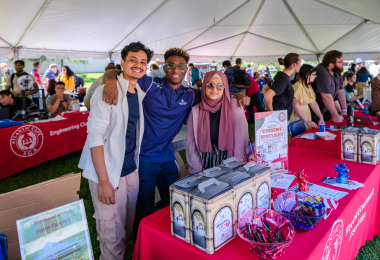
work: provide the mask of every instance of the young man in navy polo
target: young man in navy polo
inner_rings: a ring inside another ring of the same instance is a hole
[[[157,184],[161,199],[161,208],[170,205],[169,186],[179,178],[179,168],[177,164],[172,146],[173,139],[178,133],[185,122],[192,107],[199,103],[201,99],[201,95],[199,90],[182,86],[182,81],[186,75],[187,68],[187,64],[190,58],[189,54],[185,50],[178,48],[171,48],[165,52],[164,56],[165,60],[164,73],[165,71],[165,78],[152,78],[146,75],[137,81],[139,85],[146,94],[143,103],[145,122],[145,129],[141,146],[139,170],[140,183],[139,190],[134,228],[134,234],[137,235],[138,226],[142,218],[154,213],[155,188]],[[106,83],[103,94],[103,100],[110,104],[117,104],[118,91],[116,85],[116,76],[121,72],[114,70],[110,70],[105,73],[102,80]],[[237,98],[241,105],[249,105],[249,98],[238,93]]]

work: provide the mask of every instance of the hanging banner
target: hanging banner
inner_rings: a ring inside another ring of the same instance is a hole
[[[276,169],[287,168],[288,154],[288,126],[287,113],[286,109],[281,111],[273,111],[267,112],[255,113],[255,150],[257,154],[260,154],[261,159],[270,164],[272,169]]]
[[[65,260],[78,259],[87,260],[94,259],[91,244],[83,200],[80,200],[51,210],[50,210],[22,219],[16,221],[22,260],[27,260],[58,259]]]

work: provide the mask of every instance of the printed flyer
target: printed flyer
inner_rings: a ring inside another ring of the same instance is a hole
[[[50,210],[22,219],[16,221],[22,260],[30,260],[57,259],[66,260],[78,259],[87,260],[94,259],[91,244],[83,200],[81,200]]]
[[[287,110],[281,111],[273,111],[267,112],[255,113],[255,149],[256,153],[260,153],[261,159],[266,162],[271,164],[272,168],[284,168],[282,164],[283,162],[286,169],[287,168],[288,146],[288,129]]]

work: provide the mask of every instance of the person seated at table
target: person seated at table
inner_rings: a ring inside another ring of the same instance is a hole
[[[354,92],[348,92],[348,90],[352,90],[353,89],[351,85],[349,88],[349,84],[348,75],[347,77],[343,76],[343,85],[345,93],[346,101],[348,103],[352,103],[359,99],[360,99],[364,96],[362,94],[355,97]],[[353,74],[356,80],[356,76],[355,73],[351,72],[347,75]],[[338,103],[336,100],[335,103]],[[356,89],[355,90],[356,92]]]
[[[100,243],[101,259],[124,260],[125,246],[131,232],[134,220],[139,188],[139,179],[138,168],[140,163],[139,158],[142,139],[144,132],[144,123],[143,102],[145,94],[138,80],[144,77],[147,69],[147,65],[153,56],[153,52],[140,42],[132,42],[121,51],[121,66],[123,66],[123,73],[117,76],[117,90],[124,94],[118,95],[118,105],[110,105],[103,101],[102,97],[104,84],[98,87],[91,99],[91,107],[92,111],[88,119],[87,130],[88,134],[79,165],[83,170],[83,177],[88,179],[93,203],[95,210],[95,214],[98,237]]]
[[[346,77],[347,79],[347,84],[345,88],[345,89],[350,95],[351,96],[357,96],[358,94],[358,93],[355,86],[356,81],[357,77],[355,73],[353,72],[349,72]]]
[[[47,97],[55,94],[56,93],[55,90],[56,83],[55,79],[49,79],[46,94]]]
[[[363,87],[366,87],[371,80],[372,80],[372,76],[369,73],[366,67],[364,66],[360,68],[356,74],[357,78],[356,82],[356,89],[357,89],[359,94],[363,94]]]
[[[22,97],[15,97],[11,91],[9,90],[3,90],[1,91],[0,92],[0,107],[3,108],[8,108],[9,110],[9,118],[11,119],[16,115],[17,111],[22,110],[23,108],[22,101]],[[25,98],[26,102],[26,108],[30,108],[28,109],[33,110],[39,109],[38,108],[32,100],[28,98]]]
[[[69,110],[68,109],[68,105],[67,103],[71,98],[72,97],[68,94],[64,94],[65,90],[65,83],[61,81],[56,83],[55,88],[55,94],[49,96],[46,100],[46,104],[49,112],[53,113],[58,113]]]
[[[308,131],[312,128],[318,128],[319,124],[325,124],[324,120],[316,100],[315,94],[311,85],[316,77],[316,68],[308,64],[304,64],[300,69],[297,78],[297,82],[293,85],[294,91],[293,107],[293,111],[289,121],[289,124],[299,120],[303,120],[306,128]],[[319,119],[318,124],[314,123],[312,120],[312,116],[310,111],[310,107],[312,109]]]
[[[368,107],[370,115],[373,116],[379,116],[380,114],[380,72],[376,77],[375,76],[371,82],[371,98],[372,102],[370,106]]]
[[[283,60],[283,58],[279,58],[278,61],[280,65],[284,65],[285,67],[284,71],[279,71],[274,78],[274,80],[269,89],[264,95],[264,99],[267,109],[270,111],[287,110],[287,116],[288,120],[289,120],[293,111],[293,106],[294,90],[289,78],[294,72],[298,72],[301,66],[301,58],[298,54],[294,53],[288,53]]]
[[[236,98],[230,98],[228,83],[228,79],[224,73],[217,71],[211,71],[206,73],[201,90],[202,100],[199,104],[193,107],[187,121],[186,155],[189,173],[192,174],[221,164],[223,160],[233,156],[241,160],[245,154],[246,148],[249,141],[248,130],[248,124],[246,120],[244,110],[238,106]]]
[[[64,66],[63,68],[62,66],[62,71],[56,79],[56,81],[60,81],[65,83],[65,87],[66,87],[65,93],[69,93],[73,91],[74,91],[75,84],[74,77],[74,73],[68,66]]]

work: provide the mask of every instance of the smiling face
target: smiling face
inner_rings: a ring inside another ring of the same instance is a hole
[[[18,62],[15,64],[15,69],[18,74],[19,72],[19,74],[23,72],[24,68],[24,65],[22,63]]]
[[[207,97],[213,100],[216,100],[221,98],[224,92],[224,89],[220,89],[216,87],[219,85],[222,85],[223,87],[223,83],[220,77],[213,77],[206,83],[211,83],[215,86],[212,88],[206,85],[205,88],[205,93]]]
[[[123,68],[123,72],[124,78],[128,80],[133,79],[138,79],[142,78],[145,74],[147,69],[147,55],[144,51],[140,50],[139,52],[135,52],[129,51],[124,61],[122,58],[121,63],[121,67]]]
[[[181,56],[173,56],[175,55],[168,57],[167,61],[166,59],[166,64],[172,65],[176,65],[174,69],[171,69],[167,68],[167,65],[164,66],[165,77],[169,84],[173,87],[179,87],[181,84],[186,74],[186,69],[187,71],[186,64],[187,64],[185,58]],[[182,69],[179,68],[178,65],[184,65],[184,68]]]

